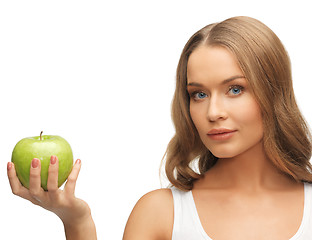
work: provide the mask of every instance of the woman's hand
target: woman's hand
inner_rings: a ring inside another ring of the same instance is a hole
[[[47,192],[41,186],[41,176],[40,178],[41,167],[40,160],[36,158],[32,160],[30,172],[29,185],[29,190],[22,185],[17,177],[13,162],[9,162],[7,166],[8,176],[10,184],[13,194],[14,194],[28,200],[34,204],[43,207],[43,208],[55,213],[62,221],[64,225],[67,239],[96,239],[95,227],[91,215],[90,209],[87,203],[82,200],[75,197],[75,189],[76,183],[81,166],[81,161],[78,159],[75,163],[63,190],[58,188],[58,158],[55,156],[51,156],[47,185]]]

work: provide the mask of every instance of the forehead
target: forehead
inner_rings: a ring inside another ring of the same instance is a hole
[[[235,75],[243,75],[241,70],[234,55],[228,50],[224,47],[218,46],[205,46],[203,45],[196,48],[191,54],[188,61],[187,68],[187,82],[196,81],[196,82],[212,80],[217,81],[221,81],[225,79],[229,78]]]

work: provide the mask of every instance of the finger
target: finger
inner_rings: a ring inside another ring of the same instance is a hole
[[[55,156],[51,156],[50,161],[50,163],[48,173],[47,188],[50,194],[51,193],[56,192],[58,189],[58,174],[59,162],[57,157]]]
[[[68,178],[64,188],[64,192],[65,191],[70,194],[72,194],[74,195],[76,183],[80,170],[81,166],[81,160],[79,159],[77,159]]]
[[[21,184],[18,178],[17,179],[16,170],[15,172],[14,164],[12,162],[8,162],[7,167],[7,173],[11,189],[12,189],[13,194],[17,195],[21,186]]]
[[[29,184],[29,189],[31,196],[35,199],[40,202],[41,201],[41,197],[44,190],[41,187],[41,175],[40,177],[41,169],[41,163],[39,159],[35,158],[34,158],[31,163],[30,171]]]
[[[10,185],[10,186],[12,190],[13,194],[18,195],[20,195],[20,191],[22,187],[22,185],[19,180],[16,174],[14,163],[10,162],[8,162],[7,167],[7,172]]]
[[[28,189],[27,189],[23,186],[22,185],[18,178],[16,174],[14,163],[10,162],[9,162],[7,166],[7,172],[10,185],[11,189],[13,194],[23,198],[31,201],[32,199],[29,193]]]

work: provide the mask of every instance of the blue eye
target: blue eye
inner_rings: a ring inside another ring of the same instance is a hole
[[[196,94],[196,97],[200,99],[204,98],[208,95],[204,94],[206,93],[200,92]]]
[[[206,95],[208,94],[201,92],[197,92],[199,93],[195,93],[194,96],[195,99],[202,99],[208,96]]]
[[[207,97],[207,96],[208,95],[203,92],[193,92],[191,95],[191,96],[195,101],[200,100],[201,100]]]
[[[241,86],[235,85],[237,86],[230,86],[229,91],[230,94],[233,95],[238,95],[242,93],[243,89],[243,87]]]

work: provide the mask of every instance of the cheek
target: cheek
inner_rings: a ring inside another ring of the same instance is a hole
[[[204,108],[192,105],[191,103],[190,106],[190,115],[193,122],[195,126],[198,131],[207,124],[207,119],[205,117],[206,112],[205,114]]]
[[[241,125],[242,127],[247,128],[245,127],[251,128],[251,131],[259,132],[257,131],[263,132],[263,128],[261,111],[259,106],[255,100],[248,100],[250,101],[245,101],[235,112],[235,114],[236,118]]]

